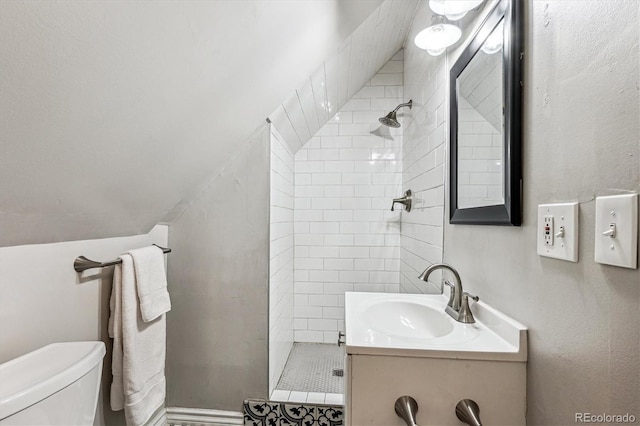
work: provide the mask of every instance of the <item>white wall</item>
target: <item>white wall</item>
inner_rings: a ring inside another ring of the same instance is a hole
[[[391,129],[379,123],[377,119],[407,100],[403,93],[403,55],[401,50],[377,72],[310,141],[295,154],[295,293],[294,324],[296,341],[336,343],[338,330],[344,330],[344,291],[366,291],[399,292],[400,227],[401,205],[394,212],[390,211],[392,199],[402,195],[401,176],[401,129]],[[401,109],[398,115],[403,116],[406,109]]]
[[[269,290],[269,395],[274,390],[286,363],[293,341],[293,318],[294,232],[294,158],[288,147],[272,124],[270,130],[270,203]]]
[[[575,423],[575,412],[640,415],[640,385],[640,271],[601,265],[594,262],[594,196],[640,190],[640,148],[637,141],[640,130],[639,8],[637,1],[534,1],[524,3],[526,7],[523,137],[523,225],[519,227],[449,225],[445,208],[444,260],[458,269],[465,289],[529,327],[528,400],[527,423],[531,425],[563,425]],[[580,201],[580,236],[579,263],[574,263],[536,256],[536,210],[539,203]],[[423,67],[421,57],[413,56],[409,47],[406,57],[406,70]],[[410,81],[407,77],[405,90],[409,90]],[[436,73],[436,80],[447,75]],[[432,67],[424,67],[425,72],[432,72]]]
[[[105,342],[108,351],[103,366],[103,375],[96,424],[124,424],[124,417],[119,413],[113,413],[109,408],[109,391],[111,380],[111,341],[108,337],[107,327],[113,268],[93,269],[77,274],[73,268],[73,262],[76,257],[83,255],[93,260],[102,261],[112,260],[128,250],[155,244],[166,247],[168,231],[167,226],[157,225],[149,234],[126,237],[33,245],[4,247],[0,248],[0,363],[4,362],[48,344],[56,342],[98,340]]]

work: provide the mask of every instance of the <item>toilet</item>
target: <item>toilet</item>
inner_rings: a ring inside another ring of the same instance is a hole
[[[102,360],[106,352],[104,342],[91,341],[83,342],[53,343],[0,365],[0,425],[93,425],[100,385],[102,368]]]

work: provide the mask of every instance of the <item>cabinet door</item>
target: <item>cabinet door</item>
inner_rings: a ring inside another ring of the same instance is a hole
[[[394,405],[397,398],[403,395],[412,396],[418,403],[417,424],[422,425],[457,426],[461,424],[455,414],[455,406],[460,400],[468,398],[477,402],[480,407],[480,416],[484,424],[517,426],[525,424],[526,402],[526,363],[516,362],[502,362],[360,355],[352,355],[348,363],[345,399],[347,418],[346,424],[356,426],[368,425],[391,426],[406,426],[395,413]]]

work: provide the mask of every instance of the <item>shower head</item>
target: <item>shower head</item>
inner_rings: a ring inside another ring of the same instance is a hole
[[[390,127],[397,128],[401,126],[397,120],[396,113],[401,107],[407,107],[412,108],[412,100],[408,101],[410,102],[399,104],[394,110],[390,112],[384,117],[379,118],[379,122],[384,125]]]
[[[401,126],[396,117],[396,111],[391,111],[384,117],[379,118],[379,122],[384,125],[389,127],[398,128]]]

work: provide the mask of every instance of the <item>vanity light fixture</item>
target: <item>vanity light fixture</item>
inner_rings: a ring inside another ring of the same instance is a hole
[[[424,29],[415,37],[414,42],[416,46],[427,51],[431,56],[437,56],[443,53],[447,48],[455,43],[461,38],[462,33],[459,27],[446,22],[448,21],[442,16],[435,15],[432,18],[433,25]]]
[[[467,13],[469,11],[475,8],[481,4],[484,0],[429,0],[429,6],[434,13],[445,16],[452,21],[456,21],[463,18]]]

